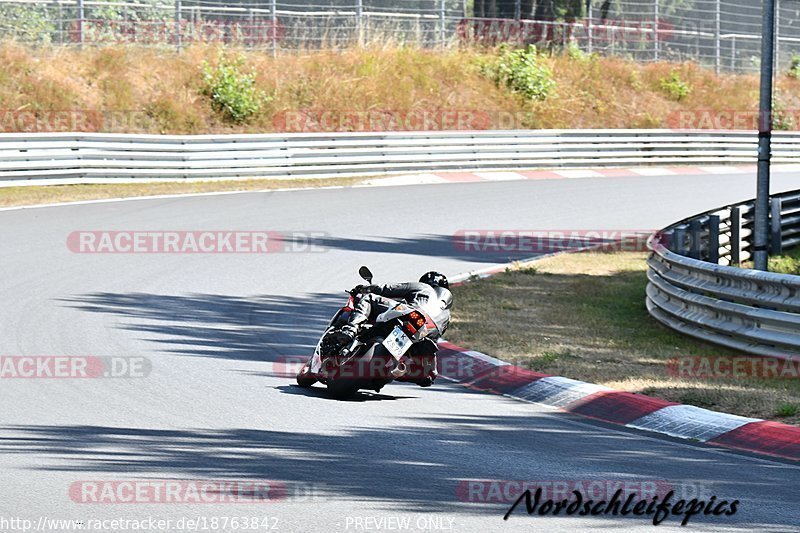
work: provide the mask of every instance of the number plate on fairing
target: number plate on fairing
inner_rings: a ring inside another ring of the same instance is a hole
[[[405,334],[401,328],[396,326],[390,335],[385,338],[382,344],[395,358],[399,358],[408,350],[412,343],[412,340]]]

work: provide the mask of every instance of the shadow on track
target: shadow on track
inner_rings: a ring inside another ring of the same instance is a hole
[[[424,234],[409,238],[396,237],[377,240],[368,238],[347,238],[328,236],[315,241],[315,244],[327,249],[337,249],[362,253],[380,253],[412,255],[422,257],[446,257],[467,262],[492,263],[506,263],[567,250],[578,250],[588,245],[599,246],[612,246],[620,242],[612,238],[604,238],[599,235],[605,230],[598,230],[598,236],[585,236],[586,230],[519,228],[515,230],[491,228],[479,228],[466,233],[462,231],[449,235]],[[297,247],[306,245],[305,240],[297,241]]]
[[[274,388],[284,394],[299,395],[314,398],[318,398],[334,402],[355,402],[390,401],[406,399],[416,399],[418,396],[407,396],[391,395],[360,390],[351,397],[345,400],[337,400],[331,397],[324,386],[314,386],[307,388],[303,388],[296,385],[282,385]]]
[[[799,489],[785,483],[795,468],[751,461],[744,476],[740,456],[717,454],[711,462],[706,452],[655,441],[648,447],[636,446],[637,436],[584,425],[565,426],[557,417],[519,413],[512,415],[434,415],[414,418],[414,425],[401,427],[351,427],[335,433],[293,432],[256,429],[158,429],[80,425],[63,426],[21,425],[0,428],[0,454],[23,454],[46,459],[30,464],[32,470],[75,473],[75,479],[183,479],[276,480],[286,483],[291,499],[310,504],[344,500],[371,500],[377,507],[399,511],[424,511],[473,513],[500,518],[510,504],[500,491],[491,503],[469,496],[468,480],[589,480],[669,483],[678,496],[680,484],[696,480],[707,490],[722,497],[741,497],[763,493],[767,486],[781,487],[768,496],[774,505],[794,506]],[[751,525],[765,531],[782,529],[769,519],[793,521],[792,512],[777,518],[751,501],[733,521],[715,517],[696,517],[692,523]],[[563,448],[568,441],[573,441],[571,461],[564,463]],[[535,527],[535,517],[522,517],[518,517]],[[633,523],[648,522],[644,518],[631,518]],[[503,455],[485,455],[487,449]],[[609,527],[620,522],[609,518]]]
[[[128,331],[146,334],[145,339],[160,344],[167,353],[203,357],[214,357],[234,360],[277,361],[287,358],[306,357],[312,353],[318,339],[334,312],[346,300],[340,294],[315,294],[304,297],[294,297],[261,295],[249,297],[208,294],[166,295],[146,293],[115,293],[103,292],[87,294],[61,300],[68,306],[88,312],[115,315],[125,319],[120,327]]]

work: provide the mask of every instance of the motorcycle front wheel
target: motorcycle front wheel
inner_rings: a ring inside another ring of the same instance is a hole
[[[310,387],[317,382],[316,378],[310,376],[308,372],[310,364],[310,361],[303,366],[296,376],[296,381],[298,385],[303,388],[307,388]]]

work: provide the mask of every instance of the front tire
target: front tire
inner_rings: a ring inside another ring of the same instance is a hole
[[[296,381],[298,385],[303,388],[309,388],[317,382],[316,378],[312,377],[307,373],[310,363],[310,361],[303,366],[299,372],[296,377]]]

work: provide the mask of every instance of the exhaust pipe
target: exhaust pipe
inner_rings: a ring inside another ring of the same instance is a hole
[[[395,379],[399,378],[406,374],[408,370],[407,365],[402,361],[398,361],[397,365],[390,373]]]

